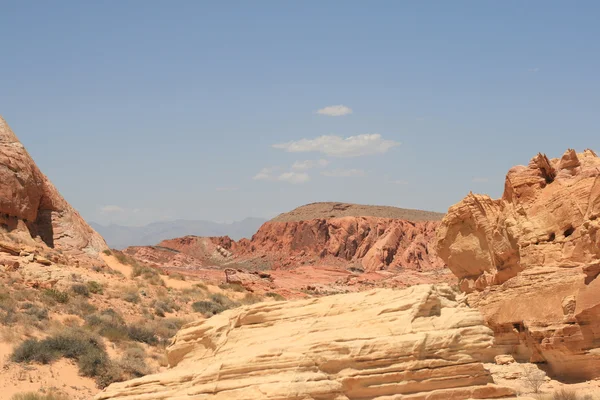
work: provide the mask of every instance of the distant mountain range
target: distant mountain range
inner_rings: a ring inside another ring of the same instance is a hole
[[[203,236],[228,236],[235,240],[243,238],[250,238],[267,219],[257,218],[247,218],[243,220],[230,223],[220,223],[209,221],[179,220],[163,222],[157,222],[139,227],[124,226],[112,224],[106,227],[91,221],[90,226],[103,236],[109,246],[115,249],[122,249],[129,246],[155,245],[163,240],[180,237],[188,235]]]

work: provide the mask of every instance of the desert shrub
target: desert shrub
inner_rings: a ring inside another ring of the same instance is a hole
[[[102,251],[104,252],[103,253],[106,255],[111,255],[112,253],[110,249],[106,249]]]
[[[9,311],[14,310],[15,305],[15,301],[13,297],[10,292],[6,290],[2,290],[1,292],[0,290],[0,310]]]
[[[246,291],[246,290],[241,284],[235,283],[222,283],[218,286],[223,290],[231,290],[233,291],[242,293]]]
[[[265,296],[270,297],[278,301],[284,301],[285,299],[284,297],[277,293],[272,292],[269,292],[265,293]]]
[[[87,283],[87,287],[89,292],[95,294],[103,294],[103,286],[99,283],[95,281],[88,281]]]
[[[183,274],[179,273],[175,272],[177,273],[173,273],[169,274],[169,277],[173,279],[184,281],[186,280],[186,278]]]
[[[131,379],[144,376],[150,373],[151,371],[147,364],[145,359],[146,357],[144,350],[139,347],[129,347],[124,353],[117,363],[125,376],[124,379]]]
[[[21,309],[24,314],[34,317],[37,321],[48,320],[48,310],[44,308],[38,306],[32,303],[25,303],[21,305]]]
[[[69,295],[67,292],[63,292],[56,289],[46,289],[43,291],[43,295],[48,299],[57,303],[59,303],[63,304],[68,302],[69,300]]]
[[[67,395],[56,392],[43,393],[33,392],[29,392],[25,393],[18,393],[11,397],[11,400],[69,400],[69,397]]]
[[[102,336],[114,342],[125,340],[129,339],[129,336],[126,323],[120,315],[112,309],[106,309],[99,313],[91,314],[85,318],[86,326],[93,331]]]
[[[155,335],[159,338],[160,342],[166,344],[177,332],[187,321],[177,318],[165,318],[149,323],[147,326],[154,331]]]
[[[156,345],[159,341],[152,330],[144,326],[136,325],[131,325],[127,327],[128,333],[129,338],[135,341],[152,345]]]
[[[255,294],[251,293],[247,293],[241,301],[242,304],[248,304],[246,305],[253,304],[254,304],[262,301],[263,299],[259,296]]]
[[[28,339],[15,348],[11,356],[11,361],[24,363],[35,362],[46,364],[63,357],[76,360],[81,375],[95,378],[98,385],[103,387],[122,378],[120,372],[115,368],[99,338],[92,334],[80,329],[69,328],[57,333],[42,340]]]
[[[524,380],[526,385],[529,389],[535,393],[539,393],[540,389],[543,384],[545,380],[545,373],[533,365],[524,365]]]
[[[197,283],[193,285],[193,286],[202,290],[208,290],[208,289],[207,285],[201,282],[199,283]]]
[[[578,400],[580,399],[578,395],[577,395],[575,391],[569,390],[563,388],[563,389],[560,390],[553,393],[553,395],[552,400]]]
[[[71,287],[72,292],[78,295],[86,297],[89,297],[90,293],[89,289],[87,285],[88,284],[73,284]]]
[[[97,311],[97,309],[94,305],[90,304],[86,298],[77,297],[71,300],[67,306],[66,311],[68,314],[75,315],[79,316],[83,318]]]
[[[218,314],[226,310],[226,309],[223,305],[216,303],[212,301],[197,301],[192,304],[193,311],[200,313],[207,317]]]
[[[140,302],[142,300],[137,292],[129,291],[125,293],[124,293],[122,298],[126,301],[132,303],[136,304]]]
[[[232,301],[230,298],[223,294],[217,293],[213,293],[215,294],[211,294],[210,299],[214,302],[223,306],[227,308],[232,308],[238,306],[238,304]]]

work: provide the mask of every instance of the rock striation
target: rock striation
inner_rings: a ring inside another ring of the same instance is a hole
[[[539,363],[558,379],[571,380],[584,380],[600,377],[600,280],[596,279],[600,270],[600,158],[590,149],[578,154],[569,148],[561,158],[549,159],[543,154],[536,155],[527,166],[516,166],[508,171],[502,199],[493,200],[488,196],[472,194],[450,208],[438,230],[437,252],[459,279],[461,289],[469,294],[467,303],[482,310],[487,323],[496,332],[498,343],[518,360]]]
[[[0,118],[0,234],[14,237],[64,252],[66,255],[95,257],[100,251],[107,249],[106,243],[67,202],[47,178],[39,169],[4,119]]]
[[[480,313],[460,304],[449,286],[418,285],[401,291],[381,290],[339,295],[300,301],[263,303],[227,311],[219,315],[184,326],[167,349],[170,369],[165,372],[112,385],[96,396],[97,400],[211,399],[246,400],[264,399],[291,400],[387,400],[482,399],[503,397],[514,394],[512,390],[494,384],[491,376],[481,362],[493,360],[493,333],[484,323]]]

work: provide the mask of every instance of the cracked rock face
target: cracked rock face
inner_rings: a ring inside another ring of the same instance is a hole
[[[438,230],[438,254],[459,279],[461,289],[469,294],[467,303],[482,310],[487,323],[494,329],[499,343],[518,360],[539,363],[558,379],[571,380],[584,380],[600,377],[600,280],[596,279],[600,271],[600,159],[591,149],[578,153],[568,149],[561,158],[549,159],[540,153],[526,166],[514,166],[507,174],[502,199],[494,200],[487,196],[471,194],[449,209]]]
[[[65,200],[43,173],[39,169],[4,119],[0,118],[0,235],[10,234],[33,240],[50,248],[63,251],[67,255],[80,256],[95,256],[99,252],[108,248],[101,236],[95,232]]]
[[[112,385],[97,396],[96,400],[209,399],[247,400],[264,399],[290,400],[295,399],[334,400],[367,399],[390,400],[496,398],[513,394],[512,390],[492,384],[490,373],[483,368],[482,361],[492,361],[494,356],[492,352],[493,332],[483,324],[481,313],[458,303],[450,286],[419,285],[403,290],[381,290],[324,297],[310,300],[262,303],[225,312],[209,319],[196,322],[183,327],[167,350],[171,369],[166,372]]]

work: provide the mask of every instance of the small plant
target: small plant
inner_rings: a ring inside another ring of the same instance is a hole
[[[168,276],[171,278],[177,280],[185,281],[186,279],[186,278],[183,274],[179,273],[175,272],[177,273],[172,273]]]
[[[112,253],[110,249],[106,249],[102,251],[104,252],[103,253],[106,255],[111,255]]]
[[[117,363],[120,368],[126,376],[125,379],[131,379],[144,376],[150,373],[151,371],[147,364],[145,360],[146,356],[144,350],[138,346],[133,347],[129,347]]]
[[[129,291],[130,292],[126,292],[123,296],[123,300],[127,301],[127,302],[136,304],[140,302],[142,300],[137,292]]]
[[[230,290],[241,293],[246,292],[246,290],[241,284],[235,283],[222,283],[218,286],[223,290]]]
[[[83,284],[77,283],[79,284],[73,284],[71,287],[72,292],[76,294],[81,296],[88,297],[90,296],[90,292],[88,287],[87,284]]]
[[[35,318],[37,321],[48,320],[48,310],[40,307],[31,303],[25,303],[21,305],[22,312]]]
[[[211,301],[197,301],[192,304],[192,309],[196,312],[200,313],[207,317],[218,314],[226,310],[222,305]]]
[[[143,326],[134,325],[130,325],[128,328],[128,336],[133,340],[138,342],[145,343],[151,345],[155,345],[159,342],[153,331]]]
[[[576,392],[562,388],[562,389],[556,392],[554,392],[552,399],[555,400],[578,400],[579,398]]]
[[[99,313],[91,314],[85,318],[86,326],[98,334],[114,342],[127,340],[129,337],[127,326],[123,318],[116,312],[112,309],[106,309]]]
[[[528,387],[533,393],[539,393],[542,386],[545,380],[545,373],[539,369],[534,365],[526,365],[524,368],[524,377],[525,383]]]
[[[248,305],[257,303],[262,301],[263,299],[259,296],[255,294],[251,293],[247,293],[241,301],[244,304]]]
[[[11,400],[69,400],[69,397],[66,395],[52,391],[54,392],[45,393],[31,392],[15,394],[15,395],[11,397]]]
[[[68,302],[69,300],[69,295],[67,292],[63,292],[53,288],[54,289],[48,289],[44,290],[43,294],[48,298],[58,303],[64,304]]]
[[[269,292],[265,293],[265,296],[270,297],[278,301],[284,301],[285,299],[284,297],[277,293],[272,292]]]
[[[99,283],[95,281],[88,281],[87,283],[87,287],[89,292],[95,294],[103,294],[103,286]]]

